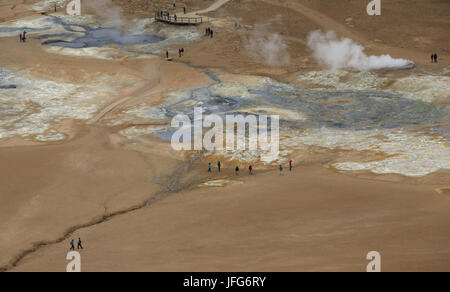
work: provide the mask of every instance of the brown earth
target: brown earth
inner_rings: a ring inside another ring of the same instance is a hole
[[[316,29],[331,29],[364,45],[369,54],[386,54],[412,60],[422,68],[437,74],[449,65],[450,6],[443,0],[390,1],[383,4],[382,17],[367,17],[364,1],[313,0],[234,0],[207,15],[212,21],[198,28],[214,27],[215,38],[206,38],[197,43],[185,44],[186,56],[171,63],[156,57],[141,59],[120,55],[114,60],[62,56],[45,50],[36,39],[23,45],[14,38],[1,38],[0,46],[0,67],[13,71],[25,68],[28,76],[66,82],[85,82],[98,75],[132,81],[133,85],[120,90],[120,97],[111,100],[89,121],[64,121],[61,126],[72,138],[60,143],[37,143],[17,138],[0,140],[0,269],[19,271],[64,271],[69,240],[81,236],[86,248],[82,253],[83,271],[365,271],[367,252],[375,250],[382,254],[382,263],[384,271],[450,271],[449,200],[448,192],[450,181],[447,170],[417,180],[394,175],[379,176],[368,173],[340,173],[324,167],[334,153],[312,154],[308,161],[297,159],[294,172],[279,176],[278,172],[258,172],[256,176],[232,177],[233,164],[228,164],[221,176],[204,174],[205,160],[199,160],[185,173],[164,177],[162,185],[170,185],[174,180],[187,189],[172,193],[146,207],[145,202],[166,190],[153,179],[172,173],[187,161],[185,155],[172,151],[168,143],[147,135],[136,147],[117,134],[124,127],[111,127],[106,123],[131,106],[142,103],[158,104],[166,92],[203,85],[211,82],[198,67],[223,69],[229,72],[255,74],[289,80],[290,73],[320,69],[305,46],[305,40],[309,32]],[[281,67],[271,67],[251,57],[242,40],[255,33],[254,26],[268,24],[262,34],[279,33],[287,45],[291,63]],[[117,1],[128,19],[150,15],[171,1]],[[36,15],[28,6],[32,1],[7,0],[0,5],[0,22]],[[177,1],[195,10],[207,8],[215,1]],[[225,180],[225,188],[195,187],[200,183],[212,179]],[[440,64],[430,64],[428,57],[434,51],[440,55]],[[408,75],[409,71],[385,73],[395,76]],[[242,26],[235,30],[236,21]],[[423,72],[418,68],[413,74]]]

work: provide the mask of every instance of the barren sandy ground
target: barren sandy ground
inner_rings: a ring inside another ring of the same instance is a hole
[[[292,174],[286,172],[285,177],[273,172],[237,179],[225,188],[207,188],[173,194],[147,208],[118,217],[106,223],[80,230],[72,236],[84,238],[86,249],[81,252],[83,271],[364,271],[367,264],[365,257],[369,251],[376,250],[382,254],[382,270],[387,271],[434,271],[447,270],[450,255],[448,225],[449,197],[436,193],[431,186],[416,185],[412,181],[401,183],[377,182],[334,173],[321,167],[299,165]],[[43,248],[22,262],[16,271],[52,270],[61,271],[65,269],[68,240],[58,244]]]
[[[240,177],[233,177],[234,163],[225,163],[225,170],[220,176],[204,174],[208,158],[201,159],[188,166],[187,156],[172,150],[168,143],[149,134],[134,144],[117,133],[134,124],[110,125],[115,118],[130,107],[144,103],[159,104],[164,93],[208,84],[212,81],[202,72],[207,68],[218,68],[229,72],[261,75],[292,82],[294,74],[320,69],[305,44],[306,35],[314,29],[332,29],[363,44],[369,54],[389,54],[414,61],[419,66],[410,74],[438,74],[448,67],[450,58],[449,45],[450,13],[448,1],[390,1],[383,6],[383,17],[368,18],[360,1],[295,0],[271,1],[233,0],[223,6],[208,10],[215,1],[178,1],[195,10],[203,10],[212,21],[198,28],[214,27],[215,37],[184,45],[186,56],[169,63],[156,56],[137,58],[119,52],[113,61],[48,53],[39,40],[31,40],[24,46],[14,37],[0,39],[0,67],[36,78],[47,78],[58,82],[83,83],[99,76],[129,83],[118,91],[116,97],[101,101],[105,103],[90,120],[65,120],[54,126],[70,137],[63,142],[41,143],[17,137],[0,140],[0,269],[11,271],[65,271],[70,238],[82,237],[85,247],[82,253],[82,271],[365,271],[367,252],[375,250],[382,254],[382,270],[387,271],[450,271],[450,220],[449,171],[442,171],[416,179],[395,175],[376,175],[368,172],[339,173],[325,166],[339,154],[323,149],[304,155],[296,152],[294,172],[281,175],[275,171],[257,171],[257,175],[250,177],[243,171]],[[265,34],[280,33],[286,43],[291,62],[287,66],[273,67],[250,57],[242,41],[254,32],[255,25],[271,23]],[[149,15],[166,6],[168,1],[131,1],[117,1],[127,19]],[[14,0],[0,4],[0,21],[4,22],[37,15],[29,9],[29,2]],[[429,54],[439,52],[440,64],[429,64]],[[408,76],[410,72],[390,72],[378,73],[395,77]],[[200,184],[217,179],[222,187],[210,187]],[[151,198],[158,198],[147,206]],[[241,28],[233,27],[237,21]]]

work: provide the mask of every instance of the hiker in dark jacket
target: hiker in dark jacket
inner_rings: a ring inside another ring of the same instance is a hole
[[[82,243],[80,238],[78,238],[77,250],[78,249],[83,249]]]

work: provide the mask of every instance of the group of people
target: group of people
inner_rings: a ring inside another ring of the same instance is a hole
[[[436,53],[435,53],[431,55],[431,62],[433,63],[437,63],[438,61],[438,57]]]
[[[165,11],[157,11],[157,17],[160,18],[165,18],[170,19],[170,13]],[[183,7],[183,13],[186,14],[187,12],[187,8],[185,7]],[[176,13],[175,12],[174,17],[175,22],[177,21],[177,17],[178,18]],[[176,8],[176,5],[174,5],[174,8]]]
[[[240,171],[240,170],[239,166],[236,166],[235,171],[235,175],[238,176]],[[253,175],[253,167],[251,164],[249,167],[249,175]]]
[[[214,35],[214,31],[209,27],[207,28],[206,28],[205,32],[205,36],[210,36],[212,39]]]
[[[166,19],[170,21],[171,21],[170,13],[169,12],[159,11],[157,13],[157,17],[159,18]],[[173,18],[176,23],[178,19],[178,18],[177,14],[174,14]]]
[[[293,162],[291,159],[289,162],[289,171],[292,172],[293,168]],[[283,165],[280,165],[280,175],[283,175],[283,169],[284,171]]]
[[[181,48],[178,50],[179,56],[180,57],[184,56],[185,49],[183,48]],[[167,60],[169,60],[169,51],[166,51],[165,55]]]
[[[254,168],[251,164],[249,167],[249,175],[253,175]],[[291,159],[289,162],[289,171],[292,171],[293,169],[293,162]],[[208,163],[208,172],[211,173],[212,173],[212,162]],[[220,161],[219,161],[217,165],[219,174],[221,171],[222,165]],[[238,176],[240,171],[240,170],[239,166],[236,166],[235,171],[235,175]],[[280,165],[279,170],[280,168],[280,175],[282,175],[284,170],[283,165]]]
[[[212,164],[210,163],[208,163],[208,172],[210,172],[211,174],[212,170]],[[222,167],[220,160],[217,165],[219,173],[221,172],[221,165]]]
[[[22,35],[21,33],[19,36],[20,42],[26,42],[26,36],[27,32],[25,30]]]
[[[159,18],[165,18],[163,17],[169,18],[170,14],[169,12],[159,11],[158,10],[157,15]]]
[[[157,17],[159,18],[166,19],[170,21],[171,19],[170,14],[169,12],[159,11],[157,13]],[[174,21],[177,22],[178,17],[176,16],[178,15],[174,14]]]
[[[78,238],[77,245],[77,249],[80,250],[78,249],[83,249],[82,242],[80,238]],[[75,250],[74,240],[72,239],[70,243],[70,250],[73,250],[71,251]]]

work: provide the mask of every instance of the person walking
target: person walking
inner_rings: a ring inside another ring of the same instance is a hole
[[[24,43],[26,40],[26,36],[27,32],[25,30],[23,33],[23,39]]]
[[[438,56],[435,52],[434,57],[434,62],[437,63],[438,63]]]
[[[211,167],[211,163],[208,163],[208,172],[211,173],[212,171]]]
[[[239,169],[240,171],[239,166],[236,166],[235,171],[235,175],[238,176],[239,174]]]
[[[184,14],[186,14],[186,7],[182,8],[184,9]]]
[[[212,30],[210,30],[210,35],[212,39],[214,35],[214,31]]]
[[[83,249],[82,242],[80,238],[78,238],[77,250],[78,249]]]
[[[283,175],[283,167],[284,166],[280,165],[280,176]]]
[[[181,57],[182,56],[181,51],[181,49],[179,49],[179,57]]]
[[[74,251],[75,249],[74,244],[74,240],[72,239],[70,243],[70,250]]]
[[[220,174],[221,171],[221,163],[219,160],[218,165],[218,170]]]
[[[20,42],[24,41],[23,40],[22,34],[20,34],[19,37]]]
[[[166,59],[169,59],[169,53],[170,52],[166,51]]]
[[[431,57],[431,63],[435,62],[434,61],[434,54],[432,54]]]
[[[253,168],[250,164],[249,169],[249,175],[252,175],[253,173]]]
[[[291,159],[289,163],[289,168],[290,172],[292,172],[293,166],[293,162]]]
[[[185,52],[184,48],[181,48],[181,55],[184,56],[184,52]]]

